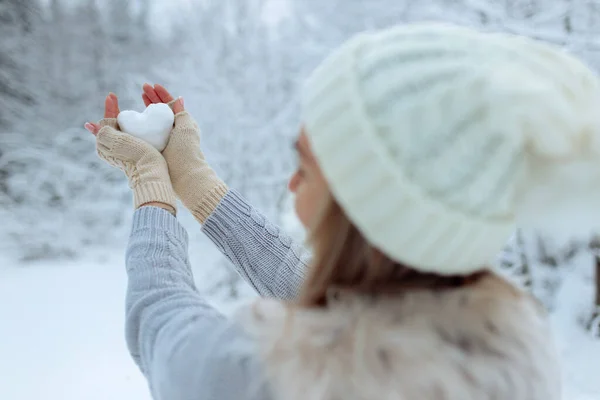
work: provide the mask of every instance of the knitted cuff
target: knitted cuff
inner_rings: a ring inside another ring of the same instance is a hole
[[[133,188],[134,200],[134,206],[136,209],[145,204],[154,202],[161,203],[171,206],[175,211],[177,203],[175,193],[171,185],[163,182],[141,182]]]
[[[176,98],[166,104],[171,108],[172,112],[173,111],[173,107],[176,102],[181,98],[179,97],[177,98]]]
[[[228,191],[227,185],[223,182],[219,180],[216,186],[211,190],[201,197],[200,201],[194,204],[186,204],[186,206],[199,223],[204,224],[208,217],[212,214]]]
[[[118,124],[118,120],[115,118],[105,118],[99,121],[100,128],[101,127],[103,127],[108,126],[114,129],[119,129]]]

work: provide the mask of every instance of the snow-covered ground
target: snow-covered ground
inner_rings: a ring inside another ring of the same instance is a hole
[[[122,256],[103,263],[96,259],[65,263],[48,263],[18,267],[3,265],[0,271],[0,316],[1,320],[0,361],[0,399],[12,400],[130,399],[135,400],[150,399],[145,381],[130,358],[124,343],[124,293],[126,285]]]
[[[144,379],[129,356],[124,339],[124,296],[126,288],[126,276],[124,262],[124,248],[91,250],[84,258],[77,261],[55,261],[17,265],[0,256],[0,400],[149,400],[150,396]],[[229,288],[214,288],[217,283],[222,282],[226,267],[223,258],[186,213],[181,213],[190,236],[190,255],[198,288],[206,289],[215,306],[227,314],[241,301],[231,301]],[[239,294],[241,300],[254,295],[249,287],[242,287]]]
[[[122,249],[114,249],[109,255],[100,252],[87,254],[85,261],[63,262],[48,262],[23,266],[0,264],[0,399],[5,400],[105,400],[149,400],[150,396],[143,378],[129,357],[125,345],[123,332],[124,316],[123,309],[126,284]],[[583,291],[579,273],[572,273],[566,281],[560,293],[560,307],[552,317],[560,347],[565,361],[565,400],[600,400],[600,381],[597,376],[600,365],[600,341],[593,341],[577,325],[578,312],[588,305],[590,293]],[[197,232],[191,238],[191,255],[199,288],[208,287],[218,269],[225,269],[222,258],[208,241]],[[217,306],[226,313],[236,304],[212,294]],[[248,297],[252,292],[244,289],[241,297]]]
[[[552,315],[554,331],[563,360],[564,376],[564,390],[563,400],[600,400],[600,381],[599,377],[600,363],[600,339],[594,339],[582,329],[581,319],[587,317],[593,295],[589,277],[591,270],[589,260],[586,256],[580,258],[573,271],[567,275],[558,294],[557,308]]]

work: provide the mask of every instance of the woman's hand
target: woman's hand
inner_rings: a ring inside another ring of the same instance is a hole
[[[98,123],[87,122],[84,127],[96,136],[97,150],[99,156],[109,164],[122,170],[128,178],[130,187],[133,191],[135,209],[148,204],[160,206],[174,213],[176,208],[176,197],[170,181],[167,163],[160,153],[152,146],[142,140],[121,132],[116,119],[119,113],[118,97],[111,93],[106,97],[104,118]]]
[[[184,103],[182,98],[175,99],[163,86],[144,84],[142,98],[146,105],[161,103],[169,104],[175,114],[175,123],[167,146],[162,153],[168,165],[171,181],[177,195],[200,223],[204,222],[217,206],[227,191],[227,187],[207,163],[200,148],[200,131],[198,125],[184,108]]]
[[[117,118],[120,112],[118,104],[118,98],[114,93],[110,93],[105,100],[105,107],[104,120],[109,120]],[[99,132],[102,126],[98,123],[89,122],[85,124],[85,128],[89,131],[96,136]]]
[[[170,105],[175,115],[184,111],[184,101],[182,97],[176,99],[161,85],[157,84],[152,86],[147,83],[143,85],[143,91],[142,98],[146,107],[152,104],[164,103]]]

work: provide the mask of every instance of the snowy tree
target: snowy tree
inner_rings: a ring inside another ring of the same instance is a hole
[[[177,53],[184,53],[187,57],[184,63],[179,55],[172,57],[173,70],[179,70],[178,79],[173,83],[175,88],[185,81],[185,87],[176,91],[186,96],[186,104],[198,109],[197,116],[205,133],[203,139],[209,156],[225,180],[243,193],[272,218],[278,218],[277,207],[273,207],[285,194],[285,182],[293,167],[292,140],[299,130],[296,90],[300,79],[301,64],[297,48],[290,44],[301,35],[291,36],[291,27],[295,26],[292,19],[276,27],[268,27],[264,21],[263,12],[266,2],[262,0],[246,1],[228,0],[200,5],[196,15],[177,16],[187,22],[178,27]],[[284,36],[278,36],[279,28],[286,25],[287,31]],[[188,33],[182,31],[186,27],[193,27]],[[273,171],[282,171],[274,177]],[[190,52],[191,47],[200,51]],[[260,157],[270,153],[271,157]]]
[[[586,328],[594,335],[600,339],[600,238],[595,238],[590,245],[594,260],[595,286],[595,295],[594,304],[588,320]]]
[[[28,87],[35,88],[35,96],[29,106],[24,108],[17,132],[1,131],[0,142],[0,167],[3,191],[0,201],[3,205],[0,216],[7,226],[0,232],[4,246],[19,248],[20,257],[24,259],[58,256],[75,256],[82,246],[98,239],[103,243],[118,235],[115,229],[123,221],[124,207],[130,195],[120,173],[103,164],[96,156],[92,137],[81,128],[84,122],[101,118],[103,91],[115,84],[109,78],[120,74],[115,71],[109,71],[103,62],[108,55],[104,43],[107,37],[102,29],[104,16],[92,0],[74,7],[68,6],[61,0],[52,0],[46,10],[45,18],[35,23],[32,35],[35,39],[22,54],[34,70],[27,76]],[[94,234],[100,230],[116,232],[112,235],[101,237]],[[28,94],[26,87],[19,90]],[[97,199],[108,199],[104,204]],[[59,241],[56,232],[62,232]]]
[[[27,72],[27,64],[21,54],[26,50],[31,33],[34,14],[37,10],[35,0],[0,0],[0,129],[5,130],[9,129],[14,121],[16,116],[21,115],[22,111],[33,103],[32,89],[26,84]]]
[[[93,93],[100,98],[100,93],[106,93],[110,90],[109,85],[107,66],[108,58],[107,34],[102,26],[102,17],[96,0],[85,0],[85,2],[74,10],[72,19],[73,21],[72,29],[76,29],[83,35],[75,44],[74,54],[83,54],[88,51],[90,55],[81,58],[83,65],[79,68],[71,68],[71,70],[83,70],[85,75],[83,78],[90,82],[91,93],[85,93],[85,99],[89,99]],[[80,25],[79,29],[77,29],[77,25]]]
[[[69,74],[64,73],[70,66],[70,47],[67,40],[69,27],[67,24],[64,5],[62,0],[51,0],[50,5],[50,15],[49,22],[44,33],[49,36],[49,47],[46,49],[51,72],[50,79],[56,83],[54,90],[50,89],[51,95],[55,98],[60,98],[65,95],[65,91],[70,92]],[[60,90],[57,88],[66,88]]]
[[[595,269],[596,289],[595,306],[593,311],[591,314],[590,321],[587,328],[597,337],[600,337],[600,258],[595,256]]]
[[[573,262],[584,263],[589,260],[589,269],[595,276],[593,286],[594,298],[589,299],[589,311],[583,322],[586,329],[599,338],[600,335],[600,240],[595,238],[586,243],[573,242],[566,245],[559,245],[545,237],[543,233],[537,232],[518,230],[498,257],[496,266],[498,271],[516,284],[532,293],[549,311],[553,311],[557,306],[558,293],[566,276],[574,271]],[[592,257],[579,257],[586,254]]]
[[[143,48],[147,48],[152,45],[152,39],[151,32],[149,24],[150,15],[153,7],[153,0],[147,0],[141,2],[139,11],[137,16],[135,19],[135,31],[139,37],[139,41]]]
[[[34,93],[36,88],[28,81],[31,71],[26,57],[30,54],[30,49],[33,27],[39,16],[39,10],[34,0],[0,0],[0,207],[5,207],[10,196],[8,184],[8,180],[11,175],[24,168],[23,163],[19,162],[11,162],[9,152],[11,144],[17,142],[18,138],[13,129],[22,127],[27,111],[34,103]]]
[[[132,30],[134,20],[131,7],[131,2],[128,0],[108,0],[108,7],[107,18],[111,31],[110,33],[113,43],[120,43],[125,44],[131,41],[134,34]]]
[[[501,272],[510,279],[514,281],[517,285],[531,291],[532,283],[531,268],[530,263],[526,249],[523,232],[518,230],[510,239],[506,246],[500,254],[498,261],[498,267]]]

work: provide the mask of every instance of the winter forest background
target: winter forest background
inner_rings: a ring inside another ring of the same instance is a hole
[[[80,275],[82,270],[93,271],[97,263],[119,275],[131,216],[131,196],[124,176],[97,159],[93,137],[83,129],[84,122],[101,119],[104,96],[111,90],[119,96],[122,109],[142,109],[141,87],[144,82],[164,84],[172,93],[185,97],[186,106],[201,123],[205,153],[222,178],[274,221],[296,232],[285,183],[295,164],[292,143],[300,125],[297,94],[307,73],[333,48],[358,31],[410,21],[438,20],[524,34],[564,46],[600,69],[600,0],[0,0],[0,261],[0,299],[6,304],[20,301],[25,290],[38,295],[48,289],[48,281],[31,284],[33,278],[44,276],[56,285],[79,286],[82,278],[90,288],[113,287],[115,299],[123,295],[121,287],[106,283],[104,275]],[[594,242],[557,250],[539,233],[519,231],[499,259],[498,268],[528,288],[550,309],[562,331],[561,349],[568,354],[567,391],[573,399],[600,399],[600,384],[596,383],[600,357],[600,272],[594,255],[600,250],[600,243]],[[224,310],[252,294],[204,239],[189,214],[182,217],[191,234],[192,260],[200,287]],[[2,377],[15,372],[4,361],[14,356],[0,327],[0,395],[1,399],[36,398],[3,386]],[[40,307],[34,300],[17,310],[0,305],[0,321],[17,320]],[[66,282],[45,275],[63,265],[69,265],[72,281]],[[570,346],[572,340],[587,344],[577,350]],[[128,398],[148,398],[133,389]],[[122,313],[118,301],[112,313]],[[16,286],[25,279],[27,288]],[[118,324],[110,329],[120,332]]]

